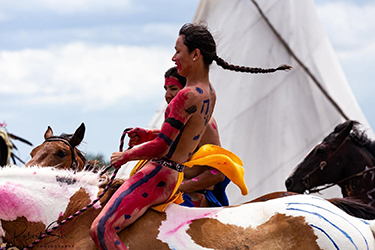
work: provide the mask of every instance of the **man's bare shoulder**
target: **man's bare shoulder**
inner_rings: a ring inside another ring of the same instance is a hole
[[[197,86],[192,86],[194,87],[185,87],[181,90],[179,92],[176,96],[175,99],[177,98],[177,99],[182,101],[183,99],[186,103],[191,105],[191,104],[199,102],[199,104],[202,100],[203,99],[207,98],[207,97],[204,92],[201,88]]]
[[[200,85],[196,85],[192,86],[187,86],[182,89],[179,93],[190,93],[196,95],[203,95],[208,92],[208,86]]]

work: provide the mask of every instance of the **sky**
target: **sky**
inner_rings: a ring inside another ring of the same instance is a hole
[[[7,131],[30,141],[36,146],[43,142],[46,129],[50,125],[55,135],[73,133],[83,121],[86,127],[84,141],[79,147],[83,152],[93,155],[102,155],[109,160],[111,153],[118,150],[119,141],[123,130],[128,127],[146,127],[153,115],[164,100],[164,72],[175,64],[171,61],[179,28],[185,23],[192,22],[200,0],[105,0],[66,0],[62,2],[50,0],[0,0],[0,123],[5,125]],[[375,63],[375,0],[314,0],[318,14],[339,60],[354,94],[372,128],[375,129],[375,113],[371,111],[375,105],[374,67]],[[13,141],[17,147],[16,155],[26,162],[30,159],[29,153],[33,148],[18,141]]]

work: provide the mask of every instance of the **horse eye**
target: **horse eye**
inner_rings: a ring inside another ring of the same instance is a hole
[[[321,154],[320,155],[325,153],[325,150],[321,148],[318,148],[316,152],[317,154]]]
[[[66,154],[65,152],[60,150],[61,151],[58,151],[57,155],[59,156],[57,157],[63,158],[67,155]]]

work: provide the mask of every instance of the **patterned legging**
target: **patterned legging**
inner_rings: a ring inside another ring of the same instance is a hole
[[[168,199],[173,191],[178,179],[178,172],[167,167],[162,166],[150,160],[141,170],[127,180],[114,194],[94,221],[91,228],[90,233],[98,249],[109,250],[122,250],[127,249],[117,234],[118,231],[128,226],[144,214],[149,207],[162,203]]]

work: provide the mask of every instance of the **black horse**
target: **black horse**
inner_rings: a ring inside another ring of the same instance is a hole
[[[13,164],[16,164],[17,162],[18,161],[24,164],[25,164],[13,151],[18,149],[12,141],[13,140],[18,140],[28,145],[32,146],[32,143],[24,139],[6,131],[0,128],[0,167],[2,167],[9,164],[11,159],[13,162]]]
[[[285,184],[288,191],[300,193],[309,192],[317,192],[326,188],[337,184],[340,186],[343,197],[349,197],[375,207],[375,170],[374,166],[375,160],[375,142],[368,138],[365,132],[359,129],[360,123],[350,120],[336,126],[333,132],[330,134],[309,153],[297,166],[286,180]],[[317,187],[328,184],[328,186],[318,189]]]
[[[2,166],[7,165],[8,161],[8,157],[9,151],[8,147],[5,141],[1,136],[0,138],[0,166]]]

